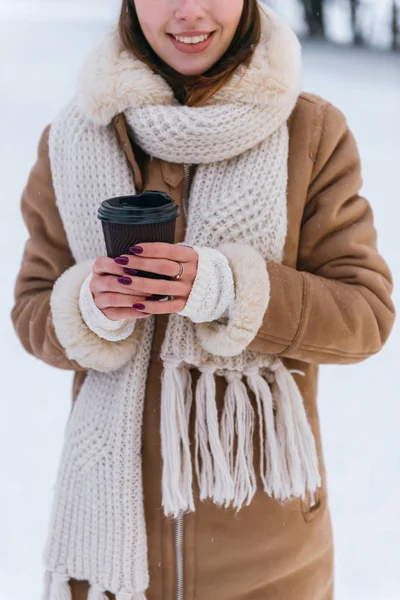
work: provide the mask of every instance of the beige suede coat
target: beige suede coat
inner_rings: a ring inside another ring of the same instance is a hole
[[[356,144],[340,111],[316,96],[302,93],[289,122],[290,139],[288,199],[288,228],[283,264],[268,263],[271,297],[263,323],[249,349],[281,356],[288,367],[304,371],[305,377],[296,377],[317,444],[323,483],[314,506],[298,499],[282,506],[259,489],[252,503],[237,514],[208,502],[196,502],[196,512],[184,517],[184,600],[333,600],[333,544],[316,397],[318,364],[350,364],[366,359],[379,351],[387,339],[394,321],[394,310],[391,298],[392,283],[390,271],[377,250],[371,205],[358,194],[361,186],[360,164]],[[73,396],[75,401],[86,371],[78,364],[68,360],[53,327],[49,301],[54,283],[74,262],[56,204],[49,159],[47,127],[40,141],[37,162],[33,168],[22,197],[22,211],[29,234],[15,290],[15,304],[12,317],[16,331],[25,349],[50,365],[75,372]],[[161,363],[159,353],[168,317],[157,317],[145,402],[143,448],[144,497],[148,539],[150,579],[149,600],[173,600],[176,596],[175,533],[174,521],[163,516],[161,503],[160,400]],[[183,193],[183,166],[148,158],[136,147],[131,147],[122,115],[114,119],[114,125],[134,172],[136,188],[165,190],[180,204]],[[87,582],[72,582],[73,600],[87,600]],[[183,241],[185,225],[182,209],[175,242]],[[221,409],[225,382],[218,377],[218,402]],[[259,449],[257,437],[254,441],[256,461]]]

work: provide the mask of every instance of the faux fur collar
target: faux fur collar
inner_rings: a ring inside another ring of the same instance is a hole
[[[123,48],[117,29],[114,25],[89,55],[78,76],[77,97],[80,108],[85,116],[100,126],[107,126],[115,115],[128,109],[152,105],[177,105],[170,87],[162,77],[154,73],[144,64]],[[229,82],[209,100],[209,104],[226,104],[230,103],[267,104],[281,108],[294,106],[301,87],[301,49],[298,39],[288,25],[282,23],[275,12],[260,3],[262,15],[262,35],[249,67],[240,66]]]

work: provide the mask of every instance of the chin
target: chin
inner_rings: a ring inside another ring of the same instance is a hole
[[[212,67],[214,63],[201,64],[203,65],[197,64],[198,65],[193,64],[193,65],[188,64],[184,65],[181,64],[171,65],[175,71],[185,76],[199,76],[205,73]]]
[[[181,74],[185,76],[190,77],[200,76],[206,72],[209,68],[199,69],[183,69],[179,68],[181,69],[174,69]]]

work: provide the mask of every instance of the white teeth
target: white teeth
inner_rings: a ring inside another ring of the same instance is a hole
[[[208,35],[194,36],[196,37],[190,37],[174,36],[175,39],[180,42],[187,44],[197,44],[207,40],[210,34],[206,34]]]

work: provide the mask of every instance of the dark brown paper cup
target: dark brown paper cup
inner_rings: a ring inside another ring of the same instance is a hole
[[[129,248],[142,242],[157,242],[174,243],[176,219],[175,220],[164,223],[135,226],[136,225],[126,225],[101,221],[103,230],[108,256],[114,258],[126,254],[130,254]]]
[[[142,242],[155,242],[174,243],[175,237],[176,220],[180,213],[178,205],[165,193],[156,191],[147,191],[142,194],[112,198],[101,203],[98,213],[98,217],[101,221],[108,255],[112,259],[124,254],[130,254],[129,248]],[[138,276],[159,279],[169,279],[165,276],[147,272],[139,271]],[[151,299],[162,299],[158,296],[152,296]]]

